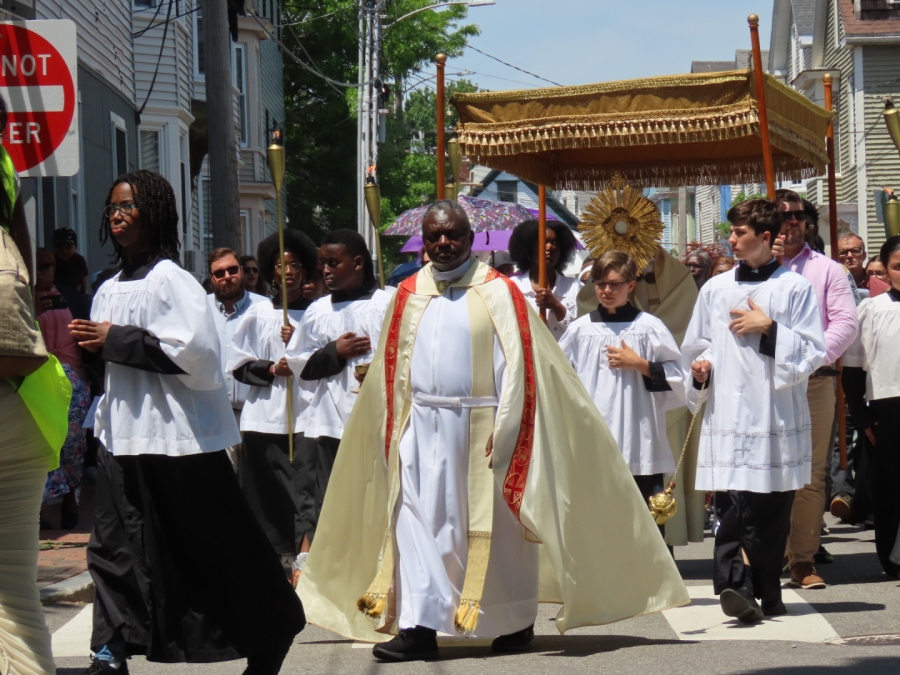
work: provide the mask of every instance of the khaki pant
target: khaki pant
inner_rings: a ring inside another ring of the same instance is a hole
[[[836,402],[835,377],[814,377],[809,380],[807,392],[809,409],[812,421],[812,473],[811,482],[803,488],[796,491],[791,514],[791,527],[787,550],[791,566],[797,563],[813,563],[815,555],[819,548],[822,522],[825,505],[825,482],[827,461],[833,438],[833,428]]]
[[[13,673],[17,675],[51,675],[57,672],[52,657],[50,635],[45,623],[39,592],[36,585],[38,548],[39,510],[48,470],[46,459],[40,449],[44,442],[33,419],[22,401],[5,379],[0,379],[0,674]]]

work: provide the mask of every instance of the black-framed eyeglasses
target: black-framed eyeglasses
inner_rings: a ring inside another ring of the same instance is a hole
[[[231,276],[236,276],[240,272],[241,268],[238,266],[230,266],[230,267],[219,269],[212,272],[212,276],[213,276],[217,279],[223,279],[226,275]]]
[[[856,248],[841,249],[840,248],[838,252],[840,257],[846,257],[850,255],[857,256],[863,254],[863,249],[860,247],[854,247]]]
[[[117,211],[118,211],[125,215],[131,215],[132,213],[137,207],[134,203],[123,203],[121,204],[109,204],[104,207],[104,215],[108,218],[112,216]]]
[[[601,290],[605,290],[608,288],[612,290],[617,290],[621,287],[630,283],[623,281],[611,282],[593,281],[594,285]]]
[[[805,211],[801,210],[795,211],[781,211],[782,222],[789,222],[793,219],[795,219],[799,222],[803,223],[807,221],[808,215]]]
[[[52,268],[56,267],[53,263],[49,262],[45,262],[37,264],[37,270],[40,272],[45,272]]]
[[[260,270],[259,267],[253,266],[244,266],[243,270],[245,274],[258,274]]]

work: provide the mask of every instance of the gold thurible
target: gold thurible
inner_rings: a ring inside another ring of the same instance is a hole
[[[283,198],[282,191],[286,167],[285,152],[283,142],[283,132],[277,129],[272,132],[271,143],[267,149],[267,157],[269,169],[273,185],[276,191],[277,217],[281,287],[281,294],[283,314],[283,326],[290,326],[288,310],[284,237]],[[293,464],[294,447],[293,424],[293,378],[289,376],[286,383],[287,394],[286,399],[286,407],[289,447],[289,461]]]

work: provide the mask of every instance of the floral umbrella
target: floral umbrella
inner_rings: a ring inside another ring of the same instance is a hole
[[[504,230],[512,230],[518,223],[535,218],[527,208],[516,203],[496,201],[471,197],[462,195],[458,197],[458,201],[468,215],[473,231],[478,232]],[[407,236],[420,235],[422,219],[429,205],[425,205],[404,212],[397,219],[383,234],[388,235],[396,235]]]

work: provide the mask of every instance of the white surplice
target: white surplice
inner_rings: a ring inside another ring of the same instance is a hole
[[[858,312],[860,324],[859,342],[863,348],[859,365],[867,372],[867,387],[866,400],[871,401],[887,398],[900,397],[900,359],[898,359],[897,338],[900,334],[900,303],[889,291],[874,298],[867,298],[859,305]]]
[[[180,374],[160,374],[112,362],[105,364],[105,393],[98,405],[95,420],[95,435],[107,450],[116,456],[148,454],[178,456],[218,451],[241,442],[229,397],[225,390],[218,337],[214,319],[204,291],[192,275],[170,260],[160,260],[142,277],[123,281],[121,272],[100,287],[92,303],[90,320],[143,329],[158,340],[161,351],[184,372]]]
[[[305,435],[310,439],[323,436],[340,439],[346,422],[356,400],[356,394],[352,393],[359,385],[354,375],[354,366],[370,363],[377,347],[386,310],[396,289],[390,288],[384,290],[375,290],[371,296],[355,300],[333,303],[331,295],[325,296],[312,303],[287,347],[286,356],[292,370],[299,375],[312,355],[346,333],[355,333],[358,337],[366,336],[370,338],[372,349],[370,353],[350,359],[340,373],[311,382],[315,391],[303,419]]]
[[[230,373],[244,364],[260,360],[278,362],[285,354],[286,346],[280,334],[283,323],[283,309],[275,306],[269,298],[252,304],[241,319],[232,338],[231,354],[225,370]],[[275,377],[269,387],[251,386],[242,411],[240,425],[241,431],[248,431],[273,434],[288,434],[288,427],[286,422],[287,400],[287,377]],[[301,379],[296,371],[292,380],[292,393],[293,433],[303,433],[303,417],[312,399],[314,384]],[[288,309],[288,318],[296,333],[306,310]]]
[[[468,550],[468,519],[469,409],[424,405],[417,401],[417,395],[446,398],[471,398],[473,385],[470,322],[465,289],[450,289],[442,296],[434,298],[427,307],[418,328],[410,370],[413,399],[409,424],[399,445],[401,490],[395,525],[398,559],[397,587],[400,628],[423,626],[455,635],[454,617],[464,582]],[[495,482],[492,546],[475,637],[494,637],[520,631],[535,622],[538,604],[538,545],[525,540],[523,529],[507,506]],[[506,359],[495,334],[493,364],[496,395],[501,396]]]
[[[590,314],[581,317],[570,325],[559,344],[603,416],[633,475],[647,475],[675,472],[675,462],[667,436],[665,411],[684,405],[684,375],[680,351],[673,337],[660,319],[641,311],[633,321],[595,322]],[[621,347],[623,341],[643,359],[661,364],[671,391],[648,391],[643,375],[634,369],[610,369],[606,347]]]
[[[578,309],[578,295],[583,286],[582,282],[578,279],[557,273],[556,280],[552,291],[557,300],[561,302],[566,310],[566,315],[560,322],[552,311],[548,311],[546,325],[555,339],[559,341],[567,328],[576,317]],[[515,276],[511,279],[516,283],[531,306],[539,312],[536,300],[536,294],[528,272]]]
[[[694,408],[700,392],[691,383],[690,364],[701,357],[712,363],[712,377],[704,397],[707,402],[702,425],[696,483],[697,490],[741,490],[764,493],[801,489],[811,478],[811,423],[806,394],[807,380],[826,360],[822,323],[815,293],[809,282],[797,274],[780,267],[766,281],[736,281],[736,268],[709,280],[702,288],[682,346],[683,361],[688,377],[688,400]],[[732,309],[747,310],[751,297],[767,316],[778,324],[774,358],[760,353],[761,332],[738,336],[729,329]]]

